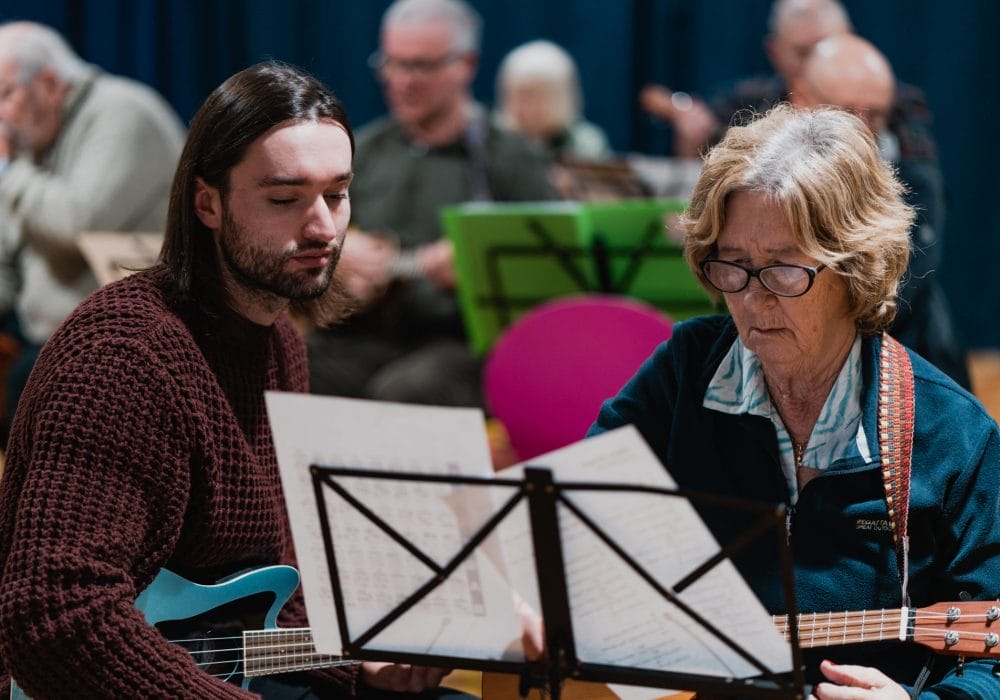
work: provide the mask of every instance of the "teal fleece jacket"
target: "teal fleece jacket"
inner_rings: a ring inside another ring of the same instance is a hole
[[[1000,593],[1000,434],[996,423],[975,398],[910,350],[914,374],[915,418],[909,514],[909,605],[918,608],[945,601],[994,600]],[[704,408],[703,398],[714,373],[738,335],[731,318],[713,315],[675,324],[671,339],[659,346],[617,396],[605,402],[589,435],[633,423],[682,489],[770,503],[787,503],[788,488],[779,463],[776,433],[769,419],[748,415],[731,415]],[[878,446],[877,394],[881,337],[863,338],[863,424],[873,462],[866,464],[861,457],[838,460],[805,486],[789,519],[789,540],[793,556],[796,600],[800,613],[898,608],[903,604],[896,551],[889,528]],[[914,682],[926,662],[933,660],[930,679],[920,698],[1000,698],[1000,680],[993,674],[997,659],[968,660],[960,677],[953,657],[930,655],[926,647],[911,643],[879,642],[805,650],[808,681],[819,682],[819,660],[875,666],[906,687]],[[773,614],[786,612],[776,537],[756,541],[732,559],[763,603]],[[719,542],[727,542],[750,526],[748,517],[695,503]]]

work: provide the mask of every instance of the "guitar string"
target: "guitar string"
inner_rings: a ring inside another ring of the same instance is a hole
[[[318,653],[314,650],[310,627],[297,630],[256,630],[249,633],[250,637],[257,640],[263,640],[270,643],[254,643],[252,649],[265,652],[275,649],[282,649],[281,653],[277,655],[268,654],[252,656],[255,663],[267,663],[276,659],[283,660],[290,656],[308,656],[313,658],[310,664],[321,664],[325,666],[346,665],[358,662],[341,660],[336,663],[329,663],[334,659],[341,659],[338,655]],[[183,646],[203,642],[216,643],[226,641],[231,642],[235,641],[244,642],[244,636],[239,636],[194,638],[182,640],[171,640],[171,642]],[[246,648],[242,643],[237,647],[218,649],[187,650],[192,656],[200,655],[232,653],[244,653]],[[233,663],[234,660],[213,662],[202,662],[207,664],[218,663]]]
[[[802,620],[828,621],[832,619],[865,617],[876,621],[876,615],[884,611],[878,610],[861,610],[832,613],[800,613],[798,617]],[[940,618],[949,618],[949,613],[945,612],[917,610],[915,615],[918,619],[935,617]],[[974,613],[962,613],[960,618],[965,619],[969,618],[974,619],[987,618],[986,612],[976,612]],[[772,620],[784,622],[788,619],[788,615],[772,615]],[[886,613],[897,618],[900,613],[899,609],[886,609]]]
[[[914,627],[914,636],[916,637],[918,633],[923,635],[932,634],[939,634],[944,632],[955,631],[953,628],[945,628],[941,629],[937,628],[921,627]],[[985,639],[989,633],[966,630],[962,630],[959,636],[966,637],[972,636],[970,637],[981,639]]]
[[[260,675],[268,675],[268,669],[264,669],[265,673],[254,673],[247,675],[240,664],[236,664],[232,669],[221,672],[214,672],[207,667],[213,664],[195,664],[200,668],[210,675],[224,680],[238,674],[248,677],[254,677]],[[341,662],[341,663],[317,665],[313,664],[291,666],[291,665],[282,666],[281,672],[291,672],[303,670],[310,670],[316,668],[327,668],[344,666],[358,663],[356,662]]]
[[[900,612],[894,610],[887,619],[877,614],[885,611],[853,611],[841,613],[813,614],[802,614],[799,626],[800,640],[812,646],[833,646],[845,641],[856,642],[865,640],[866,633],[870,632],[873,640],[886,634],[885,626],[897,624],[900,620]],[[957,631],[955,626],[940,628],[922,625],[935,619],[949,619],[949,613],[934,611],[918,611],[917,618],[911,631],[913,639],[941,638],[946,632]],[[960,631],[962,641],[984,641],[990,633],[964,629]],[[963,613],[960,618],[960,624],[965,625],[989,620],[985,613]],[[776,626],[781,626],[781,632],[785,638],[789,638],[788,616],[772,616]],[[811,639],[802,640],[801,635],[812,633]],[[817,639],[816,631],[821,633]]]
[[[259,647],[255,649],[266,652],[262,654],[252,654],[247,655],[245,647],[231,647],[218,649],[203,649],[187,650],[190,655],[196,658],[200,656],[226,654],[243,654],[239,658],[248,657],[255,661],[269,661],[277,659],[286,659],[290,657],[308,657],[318,661],[327,660],[342,660],[341,656],[333,654],[326,654],[304,649],[299,651],[282,649],[277,653],[272,653],[268,648]],[[355,661],[344,660],[344,663],[355,663]]]
[[[307,657],[311,657],[315,662],[327,660],[335,660],[346,664],[357,663],[357,661],[344,659],[340,656],[336,655],[316,653],[286,653],[255,655],[251,654],[249,657],[245,654],[228,660],[205,662],[198,663],[231,663],[248,658],[255,662],[285,659],[296,656]],[[214,650],[189,650],[189,654],[194,657],[201,655],[205,655],[231,653],[238,654],[244,652],[244,648],[239,647]]]
[[[339,656],[335,654],[326,654],[314,651],[312,647],[303,645],[302,648],[297,650],[291,649],[290,645],[283,646],[279,645],[265,646],[267,645],[258,645],[250,647],[251,650],[256,650],[268,652],[277,649],[281,650],[290,649],[285,655],[290,655],[294,654],[301,655],[322,656],[334,658]],[[194,649],[189,649],[188,652],[193,655],[200,654],[216,654],[234,652],[243,652],[247,648],[241,645],[222,648]],[[278,654],[274,656],[279,656],[282,654]],[[182,642],[181,646],[185,646]]]
[[[207,642],[241,641],[245,638],[241,635],[227,636],[177,639],[168,641],[174,644],[187,644]],[[304,638],[300,640],[298,639],[286,641],[287,645],[308,645],[313,643],[311,638]]]
[[[881,618],[875,614],[881,611],[860,611],[847,613],[801,614],[798,626],[800,630],[823,630],[833,625],[859,625],[876,627],[881,625],[899,622],[900,616],[899,612],[894,610],[891,615]],[[920,612],[916,618],[916,623],[926,622],[931,619],[949,619],[948,613],[930,612]],[[963,623],[986,621],[988,616],[984,613],[964,613],[959,620]],[[771,616],[776,627],[787,627],[789,623],[787,615]]]
[[[809,639],[800,638],[800,642],[807,646],[836,646],[846,641],[852,642],[875,641],[882,639],[894,639],[897,635],[875,634],[876,626],[872,626],[871,630],[862,627],[850,629],[845,632],[839,629],[833,634],[814,636]],[[946,632],[957,631],[952,627],[935,627],[917,626],[912,629],[912,640],[917,640],[931,638],[943,639]],[[961,641],[967,641],[976,640],[985,642],[986,637],[991,633],[963,629],[959,632]],[[788,630],[782,630],[783,638],[789,639],[790,635]],[[870,631],[871,633],[866,641],[866,631]],[[799,630],[807,632],[812,630]],[[816,628],[821,630],[825,628]]]
[[[292,638],[300,638],[305,641],[296,643],[306,643],[306,640],[312,640],[311,628],[302,628],[298,630],[291,631],[287,630],[255,630],[248,633],[250,637],[274,637],[286,635]],[[239,635],[195,638],[191,638],[176,640],[167,640],[171,643],[179,644],[199,642],[216,641],[241,640],[245,637],[241,634]]]
[[[851,629],[874,629],[890,625],[898,625],[900,619],[898,616],[894,618],[888,618],[884,621],[876,620],[864,620],[860,619],[819,621],[802,623],[798,625],[799,631],[821,631],[825,630],[838,631],[844,628]],[[973,624],[979,624],[987,620],[984,615],[978,619],[973,616],[964,616],[959,620],[955,620],[955,627]],[[941,624],[935,620],[918,618],[914,622],[914,626],[930,624]],[[787,628],[788,624],[782,624],[781,628]]]
[[[224,673],[214,673],[207,671],[212,675],[222,678],[229,677],[237,673],[244,673],[244,669],[248,666],[245,659],[239,657],[239,659],[212,661],[206,661],[196,662],[196,666],[202,669],[209,669],[213,666],[222,666],[231,667],[231,669]],[[306,670],[312,668],[320,667],[324,668],[337,667],[357,664],[357,661],[350,661],[343,660],[331,663],[324,663],[316,661],[299,664],[282,664],[282,671]],[[254,659],[254,661],[268,660],[266,657],[262,659]]]
[[[253,658],[277,658],[294,655],[322,657],[327,658],[341,658],[335,654],[328,654],[315,651],[311,645],[298,645],[301,649],[294,649],[295,645],[254,645],[248,648],[254,651],[270,652],[276,649],[280,650],[280,654],[264,654]],[[194,649],[187,649],[188,653],[192,655],[217,654],[247,651],[247,647],[243,645],[238,645],[222,648]],[[190,642],[171,642],[183,647]]]
[[[955,630],[951,628],[917,627],[912,630],[913,639],[924,637],[942,637],[944,633]],[[801,640],[820,645],[837,646],[844,635],[837,634],[830,637],[823,636],[808,640]],[[990,633],[965,630],[960,631],[960,637],[966,640],[970,638],[984,640]],[[858,632],[849,632],[846,636],[853,641],[864,640],[866,636],[862,630]],[[874,641],[879,635],[871,634],[868,638]],[[897,635],[889,635],[886,639],[893,639]],[[789,637],[786,631],[783,636]]]
[[[263,665],[275,660],[285,660],[284,669],[289,670],[303,669],[317,666],[330,667],[355,664],[354,660],[344,660],[337,655],[325,654],[312,650],[311,633],[307,632],[292,633],[299,638],[310,637],[301,641],[273,644],[258,644],[251,647],[256,650],[264,650],[283,649],[282,653],[257,655],[251,657],[252,662]],[[245,655],[236,658],[211,661],[196,661],[196,665],[207,668],[216,665],[235,665],[238,669],[240,665],[247,666],[245,653],[246,649],[243,645],[235,647],[187,650],[192,656],[234,653]],[[172,643],[182,646],[202,642],[213,642],[242,640],[243,636],[231,636],[227,637],[210,637],[197,639],[171,640]],[[301,664],[293,665],[287,662],[288,657],[294,656],[311,657],[310,661]],[[255,631],[254,636],[265,637],[277,637],[280,633],[273,633],[269,630]],[[295,650],[296,645],[303,649]],[[231,675],[235,670],[226,675]]]

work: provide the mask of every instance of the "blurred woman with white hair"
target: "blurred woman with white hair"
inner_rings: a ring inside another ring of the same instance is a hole
[[[601,128],[585,120],[582,115],[582,99],[577,68],[571,56],[563,49],[550,41],[536,40],[521,45],[507,54],[500,66],[497,81],[497,104],[498,118],[504,126],[520,132],[545,146],[556,160],[567,158],[596,160],[606,158],[611,154],[607,139]]]

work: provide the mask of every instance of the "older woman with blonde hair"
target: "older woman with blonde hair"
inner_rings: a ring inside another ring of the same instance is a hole
[[[890,166],[881,160],[871,133],[854,115],[831,109],[798,112],[784,104],[744,126],[733,127],[708,155],[684,220],[687,262],[709,292],[723,297],[731,315],[698,318],[675,325],[672,338],[657,349],[619,394],[604,404],[591,434],[634,423],[682,489],[785,505],[799,612],[873,610],[995,598],[1000,590],[1000,433],[980,403],[937,369],[884,333],[896,311],[896,298],[909,256],[908,232],[914,215]],[[853,644],[806,651],[807,677],[817,698],[904,698],[923,687],[930,697],[1000,697],[1000,683],[989,660],[971,660],[959,671],[953,656],[934,657],[922,647],[897,641],[873,645]],[[752,544],[732,559],[766,607],[777,614],[786,611],[777,546],[771,541]],[[747,531],[750,523],[728,510],[698,506],[707,525],[723,543]]]

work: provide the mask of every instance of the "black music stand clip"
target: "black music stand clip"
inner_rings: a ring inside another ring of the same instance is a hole
[[[337,466],[311,465],[311,473],[344,654],[352,658],[516,674],[520,676],[522,694],[534,687],[545,687],[558,700],[564,679],[646,686],[752,698],[791,698],[803,700],[807,695],[798,633],[791,556],[788,547],[783,507],[670,489],[601,483],[554,481],[550,469],[526,466],[523,479],[512,479],[381,471]],[[634,668],[584,662],[576,654],[558,516],[560,506],[568,508],[640,577],[689,618],[760,671],[760,675],[748,679]],[[538,587],[546,636],[546,656],[537,662],[459,657],[369,649],[364,646],[444,582],[523,500],[528,506]],[[748,512],[758,516],[755,524],[668,588],[656,580],[598,525],[568,498],[569,493],[585,491],[650,493],[710,503],[715,506]],[[768,532],[776,536],[781,562],[790,629],[792,673],[773,673],[758,658],[678,598],[680,593],[725,559]],[[342,477],[489,487],[506,486],[513,494],[478,528],[445,565],[438,564],[353,495],[338,479]],[[360,634],[350,635],[340,574],[323,489],[330,489],[431,570],[429,578],[402,602]]]

